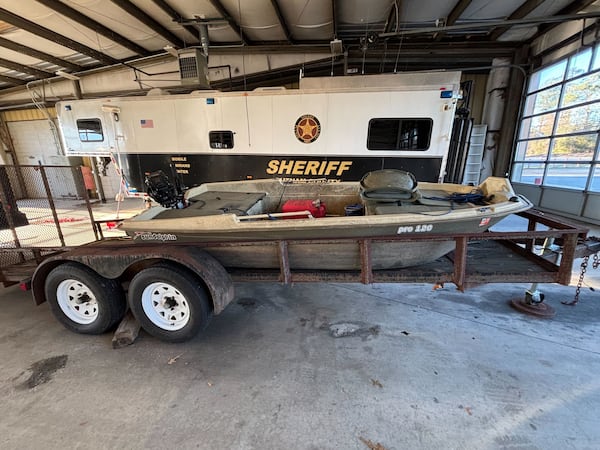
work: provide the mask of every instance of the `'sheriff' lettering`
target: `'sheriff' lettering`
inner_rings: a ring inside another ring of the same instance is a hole
[[[294,160],[274,160],[269,161],[267,165],[266,173],[270,175],[287,175],[318,176],[328,176],[332,175],[339,176],[350,169],[352,165],[352,161],[329,160],[329,161]]]

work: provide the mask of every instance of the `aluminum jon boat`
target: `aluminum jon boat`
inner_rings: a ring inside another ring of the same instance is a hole
[[[275,241],[288,240],[289,261],[291,269],[336,270],[354,270],[360,268],[360,251],[358,242],[351,239],[328,244],[327,240],[405,235],[447,234],[483,232],[506,216],[529,209],[532,205],[526,198],[516,195],[507,179],[490,177],[477,187],[445,183],[418,183],[412,174],[400,170],[385,169],[368,173],[360,182],[336,182],[317,180],[295,182],[270,179],[209,183],[187,190],[180,204],[181,209],[155,206],[123,222],[120,227],[136,242],[164,244],[204,242],[203,248],[220,262],[224,267],[262,269],[278,268],[280,264]],[[371,249],[373,269],[393,269],[424,264],[437,259],[454,249],[454,240],[409,241],[373,241]],[[210,246],[205,243],[238,242],[239,246]],[[294,243],[293,239],[316,239],[320,244]]]

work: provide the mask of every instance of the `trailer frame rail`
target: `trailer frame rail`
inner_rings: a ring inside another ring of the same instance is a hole
[[[518,214],[528,220],[527,231],[491,231],[483,233],[459,233],[451,236],[438,234],[385,236],[364,238],[304,239],[274,240],[269,243],[276,246],[279,262],[279,269],[242,269],[229,267],[225,268],[233,280],[246,282],[261,281],[278,282],[288,284],[302,282],[356,282],[364,284],[398,282],[454,283],[460,291],[477,284],[500,282],[529,282],[570,284],[574,259],[599,251],[600,244],[590,246],[585,244],[588,229],[570,224],[542,212],[534,210]],[[371,247],[374,241],[425,241],[446,240],[455,240],[455,248],[453,252],[429,264],[399,269],[373,270]],[[168,256],[171,248],[179,254],[173,247],[189,246],[189,244],[167,243],[158,251],[155,245],[132,242],[128,239],[116,239],[112,238],[73,248],[35,248],[37,264],[48,258],[57,259],[80,260],[100,273],[104,272],[106,256],[115,255],[114,262],[123,258],[116,257],[130,247],[132,254],[141,255],[146,247],[150,253]],[[296,270],[291,267],[288,249],[292,244],[313,245],[328,244],[347,241],[349,239],[357,241],[360,249],[360,270]],[[0,280],[5,286],[29,281],[36,269],[35,264],[17,264],[0,269]],[[232,242],[202,242],[193,244],[194,249],[201,250],[208,247],[227,247],[265,245],[265,241],[248,240]],[[559,251],[549,249],[543,244],[549,240],[560,245]],[[30,249],[9,249],[17,252],[34,250]],[[537,229],[542,224],[546,229]]]

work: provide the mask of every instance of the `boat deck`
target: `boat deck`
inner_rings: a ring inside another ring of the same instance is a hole
[[[156,219],[179,218],[190,217],[209,216],[223,214],[233,214],[245,216],[251,213],[252,209],[256,207],[258,202],[264,198],[266,194],[262,193],[229,192],[217,191],[208,191],[190,198],[188,200],[190,204],[187,208],[181,209],[166,209],[154,217]]]
[[[157,208],[156,212],[148,211],[131,220],[140,220],[177,219],[195,217],[203,217],[227,214],[234,214],[241,217],[256,215],[258,220],[263,215],[281,213],[281,207],[285,201],[291,198],[296,198],[298,194],[290,198],[278,195],[270,196],[267,192],[215,191],[211,190],[194,195],[188,198],[189,206],[182,209],[175,209]],[[483,203],[476,204],[465,202],[458,202],[444,199],[450,194],[446,191],[431,189],[419,191],[418,198],[405,201],[377,201],[361,199],[360,194],[340,194],[328,195],[326,202],[328,215],[339,216],[344,214],[346,206],[363,205],[365,215],[385,215],[409,213],[432,213],[445,214],[451,210],[475,208],[480,207]],[[306,198],[320,198],[322,194],[313,195],[307,194]]]

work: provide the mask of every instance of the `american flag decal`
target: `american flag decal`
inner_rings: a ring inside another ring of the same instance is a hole
[[[154,124],[152,119],[142,119],[140,120],[141,128],[154,128]]]

